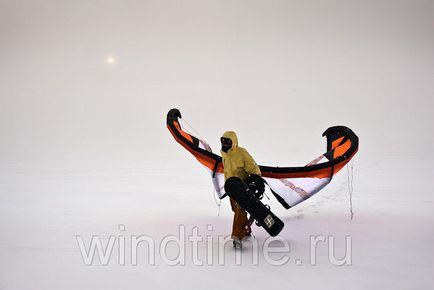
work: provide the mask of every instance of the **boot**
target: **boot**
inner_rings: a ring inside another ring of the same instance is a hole
[[[233,245],[235,249],[241,249],[242,247],[242,243],[240,239],[238,238],[234,238],[233,241]]]

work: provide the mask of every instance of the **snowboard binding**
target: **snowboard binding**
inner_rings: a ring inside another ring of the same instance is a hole
[[[250,189],[256,197],[260,200],[263,198],[263,195],[265,191],[265,183],[262,177],[258,175],[254,174],[251,174],[246,180],[245,182]]]

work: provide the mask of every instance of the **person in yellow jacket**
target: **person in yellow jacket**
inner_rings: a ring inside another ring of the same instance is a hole
[[[255,175],[260,176],[261,174],[259,167],[246,149],[238,146],[238,139],[236,133],[232,131],[226,131],[220,139],[222,147],[221,151],[224,170],[224,175],[225,181],[231,177],[237,177],[245,181],[250,176]],[[240,244],[242,239],[250,235],[251,230],[249,225],[246,211],[236,202],[231,198],[230,201],[232,210],[234,213],[232,232],[232,238],[234,241],[234,246],[239,243]]]

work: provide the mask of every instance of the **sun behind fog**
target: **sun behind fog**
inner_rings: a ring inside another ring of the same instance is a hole
[[[106,59],[106,63],[110,65],[115,64],[116,63],[116,59],[113,57],[109,57]]]

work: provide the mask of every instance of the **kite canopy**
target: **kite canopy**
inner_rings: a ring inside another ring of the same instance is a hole
[[[358,150],[358,137],[353,131],[346,127],[342,126],[336,126],[328,128],[322,135],[327,138],[327,151],[323,154],[305,166],[301,167],[275,167],[259,165],[263,177],[274,195],[277,199],[285,208],[289,208],[309,198],[323,188],[331,181],[333,176],[348,163]],[[204,141],[183,130],[179,121],[182,117],[179,109],[171,109],[167,115],[167,127],[177,142],[192,154],[208,171],[211,175],[213,184],[218,195],[221,199],[225,196],[224,185],[224,171],[221,156],[212,153],[210,146]]]

